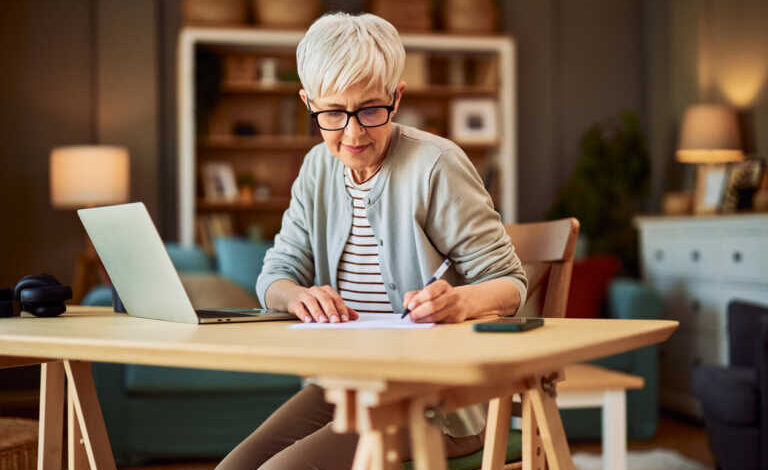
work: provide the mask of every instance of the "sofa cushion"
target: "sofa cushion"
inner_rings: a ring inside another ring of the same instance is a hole
[[[209,272],[213,271],[213,260],[205,253],[196,247],[186,247],[176,243],[165,243],[166,250],[178,272]]]
[[[255,288],[256,281],[263,265],[263,259],[267,250],[271,247],[271,243],[263,242],[255,242],[240,238],[222,237],[214,241],[218,270],[220,274],[237,283],[252,292]]]
[[[634,279],[624,278],[618,278],[611,283],[608,290],[607,309],[610,317],[620,319],[660,319],[663,311],[663,302],[659,293],[651,287],[641,283]]]
[[[125,390],[129,393],[154,394],[175,393],[183,394],[188,393],[242,392],[275,391],[298,388],[300,384],[300,378],[292,375],[249,373],[195,369],[148,366],[126,365],[124,369],[124,376]]]
[[[80,303],[81,305],[88,306],[112,306],[112,291],[110,286],[104,285],[97,285],[88,292]]]
[[[481,449],[471,454],[447,459],[447,466],[448,470],[474,470],[478,469],[482,466],[483,450]],[[520,431],[515,429],[511,429],[509,435],[506,452],[505,461],[507,463],[520,461],[522,457],[522,436]],[[407,461],[402,464],[402,470],[414,470],[413,461]]]
[[[197,273],[187,273],[180,276],[183,284],[192,304],[196,308],[256,308],[260,307],[258,300],[253,294],[231,280],[215,274]]]
[[[759,414],[759,396],[757,386],[757,374],[755,369],[740,367],[725,367],[706,365],[695,368],[692,379],[692,388],[694,393],[701,401],[703,409],[722,422],[745,425],[757,423]]]

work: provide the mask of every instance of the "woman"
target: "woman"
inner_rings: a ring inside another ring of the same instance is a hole
[[[273,247],[267,254],[255,289],[263,306],[289,311],[305,322],[353,322],[360,313],[398,313],[409,307],[411,321],[454,323],[488,314],[511,315],[524,303],[527,283],[525,273],[475,168],[458,146],[446,139],[390,122],[398,109],[407,84],[400,80],[406,55],[397,31],[390,23],[373,15],[352,16],[342,13],[321,17],[311,26],[297,48],[297,66],[303,88],[299,94],[325,140],[308,152],[292,190],[292,197]],[[333,408],[324,401],[321,388],[311,383],[293,397],[225,458],[218,469],[350,469],[358,435],[334,433],[330,427]],[[466,455],[481,448],[485,417],[483,406],[473,406],[440,417],[448,456]],[[447,257],[454,263],[443,279],[423,287],[434,271]],[[410,457],[408,438],[404,435],[401,456]]]

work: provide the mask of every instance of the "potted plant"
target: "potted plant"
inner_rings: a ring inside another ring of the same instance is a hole
[[[648,194],[650,182],[650,164],[645,137],[641,130],[638,115],[628,111],[620,114],[617,118],[597,124],[586,131],[581,140],[581,155],[571,176],[560,189],[553,205],[548,214],[549,218],[576,217],[580,221],[581,233],[586,239],[588,255],[606,254],[618,257],[621,261],[626,274],[637,275],[638,268],[637,234],[632,221],[635,214],[642,210]]]

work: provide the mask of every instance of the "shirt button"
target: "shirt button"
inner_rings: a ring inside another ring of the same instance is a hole
[[[379,245],[382,246],[383,246],[383,240],[379,240]]]
[[[391,283],[387,286],[392,290],[396,290],[397,286],[395,285],[397,284]]]

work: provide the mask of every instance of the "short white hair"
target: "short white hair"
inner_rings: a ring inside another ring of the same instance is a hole
[[[374,88],[378,87],[388,94],[394,90],[403,71],[405,60],[405,49],[397,31],[391,23],[373,14],[352,15],[345,13],[335,13],[322,16],[312,24],[298,45],[296,54],[298,72],[303,88],[312,99],[331,94],[342,93],[351,86],[358,85]]]

